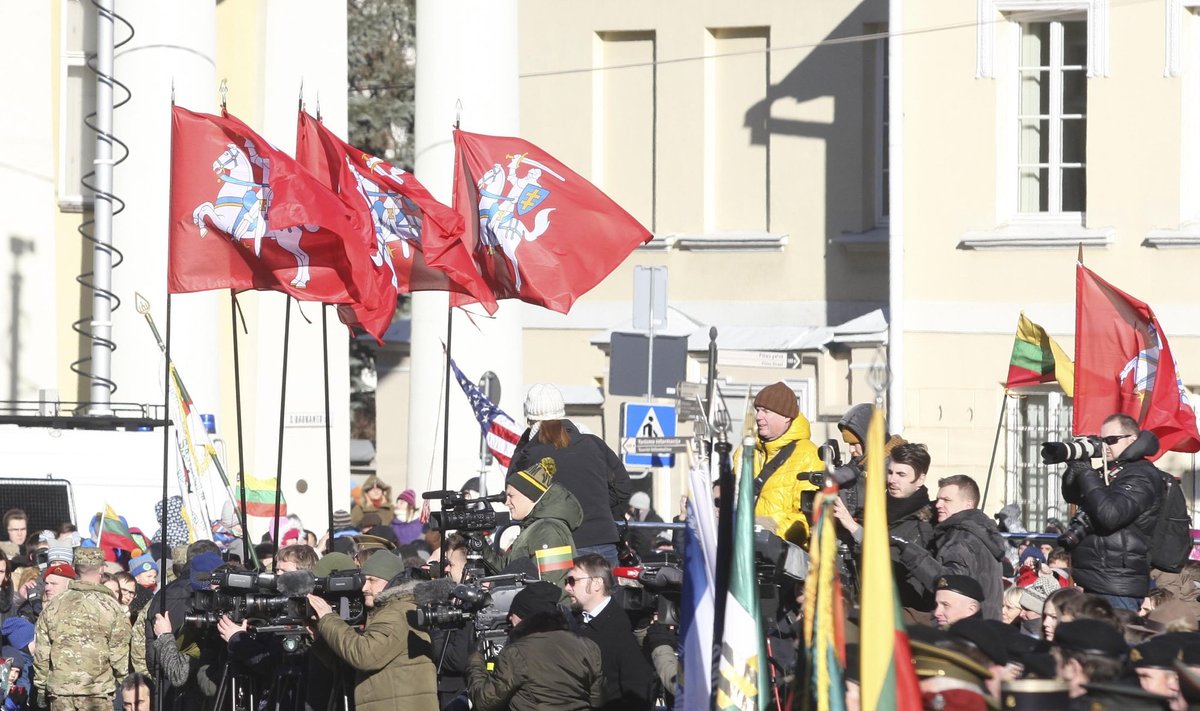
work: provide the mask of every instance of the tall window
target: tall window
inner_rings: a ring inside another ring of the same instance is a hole
[[[890,208],[889,192],[890,188],[890,176],[889,133],[890,121],[888,40],[886,37],[875,43],[876,103],[877,118],[875,183],[876,187],[876,225],[881,226],[888,223]]]
[[[1008,455],[1006,501],[1020,505],[1024,524],[1029,531],[1043,531],[1049,519],[1057,519],[1062,523],[1068,522],[1069,512],[1061,496],[1061,477],[1066,468],[1061,465],[1044,465],[1040,456],[1041,444],[1048,441],[1062,441],[1070,438],[1072,430],[1072,401],[1059,391],[1033,392],[1009,397],[1006,402]]]
[[[1047,215],[1082,215],[1086,207],[1087,22],[1082,19],[1029,22],[1021,24],[1019,56],[1018,152],[1018,209],[1020,213]]]

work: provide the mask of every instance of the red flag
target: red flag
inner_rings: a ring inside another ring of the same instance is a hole
[[[635,247],[650,240],[652,235],[607,195],[538,147],[519,138],[489,136],[455,131],[456,158],[454,206],[465,217],[467,227],[462,239],[497,298],[516,298],[566,314],[576,299],[596,285],[626,258]],[[427,239],[425,252],[430,264],[439,265],[447,245],[435,245]]]
[[[258,289],[285,291],[298,299],[331,303],[373,303],[377,296],[370,272],[369,225],[365,215],[328,189],[289,156],[275,148],[239,120],[226,113],[218,117],[173,107],[168,289],[173,293],[229,288],[237,290]]]
[[[1114,287],[1079,263],[1077,270],[1076,356],[1075,369],[1074,431],[1077,435],[1098,433],[1104,419],[1113,413],[1124,413],[1136,419],[1142,429],[1154,431],[1160,442],[1159,454],[1169,451],[1200,452],[1200,442],[1195,413],[1188,400],[1166,337],[1149,306]]]
[[[463,245],[445,255],[446,271],[429,267],[422,251],[422,241],[429,234],[436,240],[452,239],[463,232],[463,220],[457,212],[439,202],[411,175],[346,143],[306,112],[300,111],[298,118],[296,159],[330,188],[366,210],[373,227],[371,250],[371,267],[379,292],[388,295],[373,309],[355,305],[339,308],[344,322],[361,327],[379,337],[391,322],[396,303],[395,294],[426,290],[452,291],[459,294],[454,303],[481,302],[490,313],[496,310],[495,301]]]

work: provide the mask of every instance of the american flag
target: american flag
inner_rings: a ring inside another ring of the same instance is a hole
[[[451,358],[450,365],[459,384],[469,401],[477,420],[486,439],[486,443],[496,460],[505,468],[509,465],[516,446],[522,434],[513,419],[493,403],[473,382],[468,379]]]

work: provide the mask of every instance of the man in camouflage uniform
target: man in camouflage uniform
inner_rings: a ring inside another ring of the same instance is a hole
[[[104,562],[100,548],[75,548],[75,569],[79,578],[70,583],[68,590],[47,604],[35,627],[36,648],[34,657],[36,693],[43,699],[48,699],[50,711],[111,711],[115,689],[128,672],[130,631],[128,618],[109,589],[99,583]]]

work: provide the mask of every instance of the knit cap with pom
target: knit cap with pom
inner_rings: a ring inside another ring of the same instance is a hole
[[[524,406],[526,420],[531,423],[547,420],[565,419],[565,403],[562,394],[553,384],[536,384],[529,389]]]
[[[546,457],[524,470],[514,472],[506,477],[505,484],[513,487],[532,501],[536,503],[552,484],[556,468],[555,461],[551,457]]]

